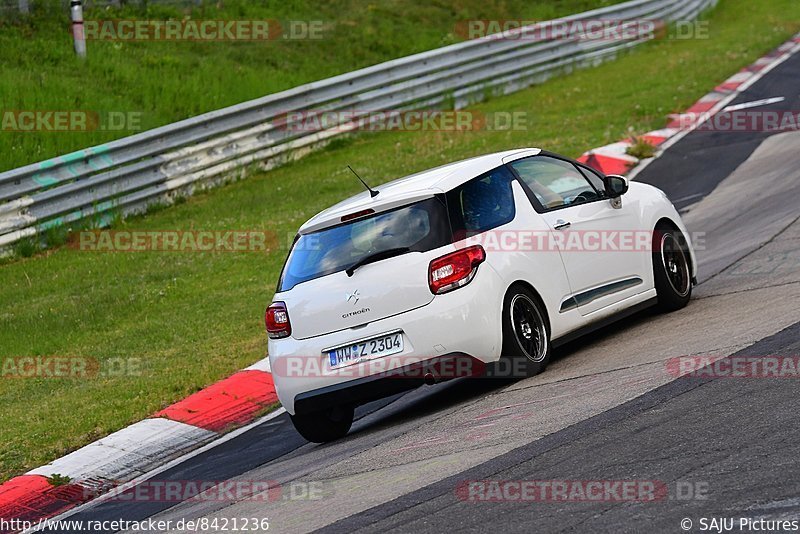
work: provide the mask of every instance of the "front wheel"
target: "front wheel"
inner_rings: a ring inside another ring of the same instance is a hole
[[[496,374],[509,377],[531,377],[544,371],[549,362],[551,353],[549,328],[543,308],[539,300],[530,290],[520,285],[514,285],[508,292],[504,300],[502,320],[503,338],[502,356],[498,364]]]
[[[658,306],[662,311],[672,311],[680,309],[686,306],[690,300],[692,289],[692,280],[688,248],[685,238],[681,232],[668,226],[659,225],[654,232],[653,247],[653,263],[655,286],[657,292]]]
[[[336,440],[345,436],[348,432],[352,424],[354,416],[354,411],[353,407],[338,406],[324,411],[298,415],[290,415],[293,424],[300,435],[308,441],[316,443],[323,443]]]

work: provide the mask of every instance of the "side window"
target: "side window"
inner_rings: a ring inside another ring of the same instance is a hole
[[[466,183],[447,193],[447,201],[450,212],[454,235],[459,240],[464,234],[473,235],[503,225],[514,219],[515,209],[512,187],[513,176],[507,169],[501,167]]]
[[[603,179],[597,172],[590,168],[586,166],[582,166],[578,165],[578,168],[583,174],[591,183],[597,191],[603,193],[605,190],[605,184]]]
[[[569,162],[547,156],[536,156],[515,161],[510,164],[544,209],[553,209],[593,201],[601,198],[599,192],[575,166]]]

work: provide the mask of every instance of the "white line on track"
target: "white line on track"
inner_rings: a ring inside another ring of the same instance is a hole
[[[782,97],[776,97],[758,100],[739,104],[726,107],[721,111],[726,112],[734,111],[756,107],[784,101],[786,97],[780,96]]]
[[[717,112],[728,104],[771,71],[789,59],[800,50],[800,43],[785,52],[766,67],[760,71],[754,74],[735,91],[728,96],[724,98],[715,106],[707,112],[709,117]],[[667,140],[660,146],[656,157],[645,159],[630,172],[627,177],[629,180],[633,180],[662,153],[675,144],[687,135],[699,127],[703,123],[699,122],[689,128],[682,130],[677,134]]]

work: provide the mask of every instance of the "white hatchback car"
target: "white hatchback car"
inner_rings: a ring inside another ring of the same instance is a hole
[[[456,376],[487,374],[515,377],[535,375],[547,367],[552,347],[651,305],[670,311],[687,305],[695,279],[696,261],[686,230],[675,208],[660,189],[613,175],[606,176],[576,161],[537,149],[519,149],[472,158],[402,178],[357,195],[314,216],[301,227],[283,268],[274,300],[266,312],[270,363],[278,396],[300,434],[312,442],[326,442],[348,433],[356,406],[421,385]]]

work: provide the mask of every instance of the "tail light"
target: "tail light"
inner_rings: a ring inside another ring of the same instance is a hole
[[[345,215],[341,217],[341,222],[346,222],[358,218],[375,213],[374,209],[366,209],[357,212]]]
[[[433,260],[429,266],[429,287],[433,294],[441,294],[462,287],[470,282],[474,277],[478,267],[486,258],[486,254],[482,246],[474,245],[458,251]]]
[[[275,339],[287,337],[291,334],[291,326],[286,306],[284,302],[273,302],[267,309],[265,315],[265,324],[269,338]]]

